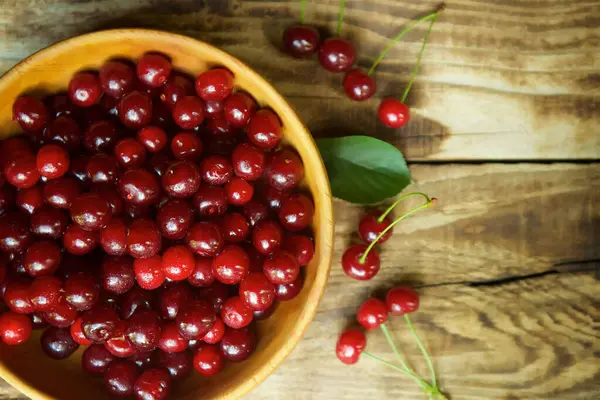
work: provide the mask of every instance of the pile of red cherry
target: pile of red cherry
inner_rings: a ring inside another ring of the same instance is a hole
[[[17,345],[29,339],[32,329],[46,328],[41,336],[41,348],[50,358],[65,359],[81,345],[88,345],[82,356],[82,368],[93,375],[103,376],[108,393],[119,396],[132,395],[145,400],[166,398],[172,381],[184,379],[194,367],[203,376],[217,375],[227,361],[243,361],[254,351],[256,343],[253,321],[270,317],[278,302],[293,299],[304,285],[301,267],[308,264],[315,251],[310,229],[314,211],[313,199],[297,190],[305,171],[299,155],[291,147],[281,146],[282,128],[278,115],[268,109],[261,109],[250,95],[234,89],[234,75],[224,67],[202,72],[195,80],[174,71],[166,56],[146,53],[135,66],[123,61],[107,61],[97,73],[81,72],[72,77],[66,94],[51,95],[45,101],[22,95],[13,106],[14,117],[26,134],[0,141],[0,331],[0,339],[7,345]]]

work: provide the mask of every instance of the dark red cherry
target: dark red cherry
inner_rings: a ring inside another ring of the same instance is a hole
[[[284,250],[277,250],[266,257],[263,268],[264,273],[268,280],[274,284],[290,284],[298,278],[300,270],[296,257],[292,254]]]
[[[390,128],[399,128],[405,125],[410,120],[410,110],[405,104],[398,100],[393,98],[386,98],[381,101],[378,110],[378,118],[383,124]]]
[[[45,101],[47,105],[49,110],[49,114],[53,117],[57,117],[65,115],[68,116],[73,116],[77,114],[78,110],[77,108],[70,100],[67,93],[60,93],[47,97]]]
[[[138,352],[128,359],[135,363],[138,368],[145,370],[151,368],[157,364],[157,351],[150,351],[148,352]]]
[[[213,142],[218,138],[224,139],[228,138],[231,139],[235,139],[235,136],[238,131],[238,128],[235,128],[229,124],[223,115],[223,107],[221,104],[218,115],[208,121],[206,125],[206,132],[210,135]],[[211,118],[208,114],[206,118]],[[211,151],[215,153],[219,153],[221,152]]]
[[[141,144],[145,146],[146,150],[151,153],[156,153],[161,151],[166,145],[168,141],[167,135],[165,131],[161,128],[157,126],[151,125],[145,127],[138,131],[136,138]]]
[[[82,353],[81,364],[83,370],[91,375],[102,376],[107,369],[108,366],[115,358],[102,344],[92,344]]]
[[[219,186],[214,186],[202,185],[193,196],[192,203],[200,217],[212,217],[221,216],[226,213],[228,204],[227,201],[227,195],[225,189]]]
[[[64,177],[55,179],[48,182],[44,185],[43,192],[43,197],[46,203],[56,208],[70,209],[74,200],[80,195],[81,190],[79,183],[73,177]]]
[[[220,225],[223,236],[226,242],[233,243],[237,243],[241,242],[247,238],[249,234],[250,230],[248,222],[244,216],[238,213],[227,213],[223,218]]]
[[[200,171],[194,163],[187,161],[179,161],[169,166],[169,167],[161,177],[163,188],[168,195],[172,197],[184,198],[189,197],[196,193],[201,184],[201,176]]]
[[[95,194],[89,193],[78,196],[73,201],[70,210],[71,219],[82,229],[88,231],[97,231],[107,225],[112,216],[111,208],[107,201]]]
[[[194,366],[197,372],[204,376],[213,376],[219,373],[223,368],[225,361],[220,349],[218,345],[203,345],[196,353],[193,360]]]
[[[134,362],[123,360],[115,360],[109,364],[104,375],[104,385],[107,391],[111,396],[120,397],[127,397],[134,394],[134,387],[139,375],[138,370]]]
[[[42,334],[40,340],[42,349],[46,355],[53,359],[58,360],[66,359],[77,350],[79,346],[71,336],[69,329],[53,327],[48,327]]]
[[[135,283],[135,276],[133,266],[133,261],[131,258],[124,256],[120,257],[114,256],[108,256],[102,264],[102,283],[103,289],[109,292],[117,294],[123,294],[129,291]]]
[[[58,304],[60,298],[63,285],[61,280],[53,276],[46,276],[35,279],[31,284],[29,288],[29,292],[30,300],[37,311],[48,311]]]
[[[208,287],[202,288],[201,293],[201,297],[207,299],[212,305],[216,313],[220,313],[223,304],[230,295],[229,291],[228,286],[217,281],[215,281],[212,285]]]
[[[236,296],[226,300],[222,307],[221,314],[221,318],[226,326],[236,329],[240,329],[249,325],[253,319],[253,311],[240,297]]]
[[[283,149],[276,151],[270,155],[265,172],[266,179],[269,185],[275,189],[281,191],[289,190],[297,186],[304,177],[304,167],[302,161],[296,152],[289,147],[284,147]]]
[[[155,222],[148,219],[136,219],[130,226],[127,240],[128,254],[135,258],[148,258],[154,256],[160,251],[161,243],[161,234]]]
[[[341,72],[348,71],[354,64],[356,60],[356,51],[353,45],[350,41],[342,39],[338,37],[334,37],[325,40],[319,49],[319,61],[322,67],[331,72]]]
[[[280,247],[283,239],[283,232],[281,227],[276,222],[268,220],[265,220],[256,225],[256,226],[252,232],[252,242],[257,251],[266,255],[271,253]]]
[[[30,294],[29,290],[30,286],[30,280],[23,278],[21,279],[13,279],[7,280],[6,285],[3,285],[4,290],[3,297],[4,302],[11,311],[21,314],[27,314],[35,312],[35,307],[30,298]]]
[[[83,331],[81,325],[82,318],[78,317],[73,324],[69,328],[71,335],[76,342],[80,345],[90,345],[93,343],[87,339],[83,333]]]
[[[68,253],[75,255],[85,255],[95,249],[99,241],[97,232],[92,232],[84,230],[78,225],[73,224],[67,227],[64,233],[62,240],[63,246]]]
[[[223,122],[225,118],[222,118],[223,112],[223,101],[205,101],[205,108],[204,110],[205,118],[211,121],[218,119],[222,119]]]
[[[161,286],[165,280],[165,276],[162,267],[162,261],[160,255],[156,255],[152,257],[143,259],[134,259],[134,271],[137,283],[142,288],[146,290],[154,290]]]
[[[103,345],[110,353],[116,357],[123,358],[132,357],[137,351],[136,347],[131,343],[126,334],[126,330],[128,325],[128,321],[119,321],[117,328],[115,332],[111,338]]]
[[[376,329],[386,321],[388,317],[388,310],[385,303],[379,299],[375,298],[369,298],[360,306],[357,312],[357,319],[358,323],[368,330]]]
[[[58,303],[48,311],[43,313],[43,317],[50,325],[61,328],[68,328],[74,323],[78,316],[78,311],[63,299],[60,299]]]
[[[211,329],[202,339],[205,343],[211,344],[215,344],[219,342],[222,338],[225,332],[225,325],[220,317],[216,317],[215,323]]]
[[[253,227],[257,225],[260,222],[266,219],[269,215],[269,211],[266,205],[256,200],[251,200],[245,204],[243,210],[243,214],[246,218],[250,226]]]
[[[312,200],[306,195],[299,193],[295,193],[284,199],[278,214],[279,220],[285,229],[292,231],[299,231],[309,226],[312,221],[314,213],[314,206]]]
[[[175,321],[181,335],[187,339],[200,339],[208,333],[214,324],[216,319],[216,314],[211,304],[205,300],[196,300],[185,304],[184,304],[177,316]]]
[[[99,301],[100,295],[100,288],[98,282],[91,274],[83,272],[79,272],[68,277],[64,284],[64,294],[65,300],[79,311],[85,311],[90,309]]]
[[[254,310],[253,313],[253,317],[255,321],[258,321],[265,320],[271,317],[276,310],[278,306],[279,302],[275,301],[271,304],[272,305],[264,310]]]
[[[121,177],[118,184],[118,188],[121,195],[126,202],[129,203],[142,206],[155,204],[160,199],[161,190],[160,183],[156,175],[145,169],[140,168],[127,170]]]
[[[224,107],[224,115],[227,122],[232,126],[236,128],[242,128],[248,123],[255,113],[257,105],[253,98],[247,94],[240,92],[236,92],[225,99],[223,109]]]
[[[86,185],[90,183],[90,178],[87,171],[87,165],[91,157],[86,154],[80,154],[75,156],[71,159],[70,172],[69,170],[70,175],[77,179],[77,181],[81,183]]]
[[[170,199],[161,207],[157,215],[156,221],[161,232],[165,238],[176,240],[184,238],[193,222],[194,216],[193,210],[187,201],[180,199]]]
[[[139,286],[135,286],[129,291],[122,296],[121,295],[119,306],[119,312],[121,319],[128,320],[138,308],[152,309],[155,302],[155,293],[151,290],[145,290]]]
[[[420,303],[418,293],[412,288],[405,286],[399,286],[389,290],[386,296],[386,302],[387,310],[394,316],[399,316],[417,311]]]
[[[24,259],[24,267],[27,273],[34,278],[37,277],[53,275],[57,269],[61,262],[62,256],[61,248],[54,241],[42,240],[36,242],[29,246],[25,252]]]
[[[297,24],[287,27],[283,36],[283,42],[286,52],[296,58],[305,58],[309,57],[317,51],[320,41],[320,36],[318,31],[314,27],[306,25]]]
[[[46,206],[30,217],[30,224],[31,232],[39,237],[49,239],[59,239],[64,233],[69,222],[67,214],[61,210],[47,206]],[[2,242],[0,238],[0,249],[2,248]],[[2,228],[0,226],[0,237],[1,237]]]
[[[276,288],[267,278],[263,273],[257,272],[252,272],[245,277],[241,283],[239,289],[239,293],[245,304],[254,311],[262,311],[268,309],[273,303],[275,299]]]
[[[107,94],[115,98],[119,98],[133,90],[135,78],[134,70],[128,65],[119,61],[107,61],[101,68],[99,74],[100,81],[103,91]]]
[[[19,153],[18,157],[11,158],[4,165],[3,175],[7,182],[19,189],[24,188],[29,188],[35,185],[40,180],[40,175],[37,168],[35,155],[28,153]]]
[[[21,189],[16,193],[16,197],[15,201],[14,201],[19,208],[29,214],[32,215],[41,210],[44,204],[44,199],[42,189],[43,189],[42,185],[36,185],[30,188]],[[12,199],[8,198],[5,201],[12,203]],[[12,192],[8,193],[9,198],[13,193]],[[4,209],[5,207],[0,206],[0,210]],[[0,211],[0,215],[4,214]]]
[[[344,253],[342,257],[342,267],[346,275],[357,280],[370,280],[379,272],[380,266],[380,261],[379,256],[375,250],[371,248],[363,264],[360,260],[367,248],[367,246],[359,244],[355,244],[348,248]]]
[[[342,363],[350,365],[351,364],[355,364],[366,346],[366,338],[363,332],[357,329],[350,329],[343,332],[338,339],[336,346],[336,354],[338,358]]]
[[[189,286],[183,282],[177,282],[161,290],[158,299],[157,309],[163,319],[172,320],[176,318],[182,308],[192,300],[193,294]]]
[[[171,378],[168,372],[164,369],[151,369],[143,372],[136,381],[134,387],[134,394],[137,400],[163,400],[167,398],[170,390],[171,382]]]
[[[36,158],[36,163],[38,171],[40,175],[50,179],[55,179],[64,175],[69,169],[70,157],[66,150],[61,146],[54,144],[50,144],[41,147],[38,151]]]
[[[180,74],[172,74],[168,81],[164,85],[162,89],[162,93],[160,95],[160,99],[171,107],[177,103],[177,101],[183,97],[193,95],[194,93],[194,84],[192,80],[185,76]]]
[[[170,148],[174,157],[181,160],[188,160],[192,161],[198,159],[202,152],[203,146],[199,136],[194,132],[181,132],[172,137]]]
[[[134,129],[139,129],[150,123],[152,119],[152,102],[150,97],[146,94],[136,91],[132,91],[121,98],[118,107],[118,113],[121,121],[126,127]]]
[[[294,299],[301,291],[303,287],[304,282],[304,278],[302,273],[295,281],[289,284],[284,284],[276,285],[276,296],[277,300],[282,301],[288,301]]]
[[[83,136],[83,146],[90,152],[95,153],[105,151],[110,151],[115,145],[121,135],[116,126],[112,121],[104,120],[99,120],[92,123],[86,130]]]
[[[106,183],[98,183],[93,185],[90,189],[90,191],[97,194],[105,200],[107,201],[111,209],[111,213],[113,217],[118,215],[122,213],[123,207],[123,200],[119,194],[117,190],[115,185],[110,184]]]
[[[265,155],[263,151],[249,143],[245,142],[238,145],[233,151],[231,158],[235,174],[243,179],[251,181],[259,179],[263,174],[265,167]]]
[[[83,333],[87,339],[94,343],[104,343],[114,335],[118,328],[119,320],[119,316],[113,307],[107,304],[98,304],[91,309],[83,313],[81,322]]]
[[[15,203],[15,199],[17,191],[13,186],[6,184],[0,186],[0,216],[4,215],[9,211],[14,208]],[[22,207],[24,206],[28,208],[33,204],[33,199],[28,199],[27,201],[31,200],[32,203],[26,205],[24,200],[22,200],[17,203],[25,212],[29,213],[29,210]],[[35,194],[37,185],[32,187],[28,189],[33,189],[33,194]]]
[[[280,143],[282,136],[282,127],[278,116],[272,111],[268,109],[261,109],[251,118],[246,131],[248,139],[255,145],[263,149],[272,149]]]
[[[243,179],[236,176],[231,179],[231,181],[226,184],[225,187],[227,194],[228,202],[233,205],[238,206],[243,206],[251,200],[254,193],[254,187],[249,183]]]
[[[245,251],[240,247],[236,245],[227,245],[213,260],[213,274],[218,281],[227,284],[232,285],[240,283],[249,272],[250,264],[249,258]]]
[[[195,262],[194,269],[191,274],[187,279],[189,284],[195,287],[207,287],[211,285],[215,280],[212,269],[212,259],[208,257],[199,257],[199,256],[195,258]]]
[[[153,311],[146,309],[137,309],[128,321],[127,332],[127,336],[131,343],[140,351],[147,351],[152,350],[158,346],[161,330],[157,314]]]
[[[169,353],[162,351],[158,351],[158,364],[163,368],[167,369],[172,379],[177,380],[183,380],[189,376],[193,368],[193,357],[191,351],[184,351],[173,353]]]
[[[164,352],[171,353],[181,352],[187,349],[188,345],[188,339],[184,338],[179,332],[179,330],[175,322],[171,322],[166,324],[162,326],[161,334],[158,345],[159,349]]]
[[[254,351],[256,346],[256,340],[254,332],[250,328],[240,329],[233,329],[228,327],[220,343],[221,352],[226,359],[233,362],[238,362],[246,360]]]
[[[167,58],[159,54],[150,53],[143,55],[137,63],[136,70],[139,81],[148,86],[153,87],[161,87],[167,80],[171,72],[171,63]]]
[[[36,132],[41,130],[45,126],[49,119],[49,113],[47,108],[44,103],[40,100],[30,96],[22,96],[17,99],[13,105],[13,119],[17,121],[23,130],[30,132]]]
[[[33,238],[29,229],[29,219],[27,214],[19,212],[11,212],[0,216],[0,251],[7,253],[21,253],[29,246]]]
[[[176,245],[168,248],[162,255],[162,266],[165,276],[169,279],[175,281],[179,281],[187,279],[193,272],[195,265],[195,259],[193,254],[189,248],[183,245]]]
[[[215,68],[201,73],[196,79],[195,86],[197,94],[205,101],[221,101],[228,97],[231,93],[234,85],[234,78],[231,72],[223,68]]]
[[[114,155],[122,167],[127,168],[137,168],[142,166],[146,159],[146,148],[134,138],[125,138],[116,143],[114,150]]]
[[[369,244],[375,240],[379,234],[380,234],[393,222],[386,216],[382,222],[377,221],[383,213],[381,211],[375,210],[364,215],[359,222],[358,231],[359,235],[363,241]],[[378,240],[378,244],[382,244],[389,240],[393,232],[393,228],[387,232]]]
[[[199,98],[194,96],[185,96],[180,99],[177,102],[173,107],[172,114],[173,119],[180,128],[187,130],[192,130],[201,124],[204,120],[204,110],[205,106],[203,101]]]
[[[216,155],[210,155],[202,160],[201,167],[201,175],[204,182],[211,185],[223,185],[231,180],[233,173],[233,169],[231,163],[227,157]]]
[[[360,69],[352,69],[345,75],[343,82],[343,87],[348,97],[353,100],[358,101],[363,101],[372,97],[376,90],[376,84],[374,80]]]
[[[76,105],[82,107],[89,107],[97,103],[102,93],[101,85],[97,75],[89,72],[79,72],[72,77],[68,87],[68,94],[71,101]]]
[[[308,264],[312,259],[314,255],[315,251],[315,247],[312,238],[299,234],[289,234],[284,238],[284,242],[282,246],[284,249],[295,255],[297,259],[300,266],[304,266]]]

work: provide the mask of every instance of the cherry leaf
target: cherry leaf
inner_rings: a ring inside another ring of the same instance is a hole
[[[394,146],[376,138],[365,136],[347,136],[339,138],[324,138],[316,141],[328,173],[332,191],[334,196],[352,203],[363,204],[371,204],[380,202],[396,195],[411,183],[411,175],[401,152]]]

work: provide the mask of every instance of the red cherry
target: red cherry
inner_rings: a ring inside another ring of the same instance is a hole
[[[27,316],[11,312],[7,312],[0,315],[0,338],[3,343],[10,346],[22,344],[28,340],[32,331],[32,322]]]
[[[295,255],[297,259],[300,266],[304,266],[308,264],[312,259],[314,255],[315,249],[313,240],[307,236],[302,235],[298,234],[290,234],[285,237],[282,247],[286,250]]]
[[[246,360],[254,351],[256,347],[256,341],[255,334],[249,328],[239,329],[226,328],[225,333],[220,343],[221,352],[226,359],[233,362],[238,362]]]
[[[158,346],[162,351],[170,353],[177,352],[181,352],[185,350],[188,346],[188,340],[181,335],[175,322],[170,322],[163,326],[162,328]]]
[[[62,282],[58,278],[51,276],[46,276],[35,279],[31,284],[29,288],[29,296],[31,302],[37,311],[48,311],[57,305],[61,296],[62,286]]]
[[[419,307],[419,294],[413,289],[406,286],[399,286],[401,287],[396,287],[389,290],[386,296],[386,303],[388,311],[394,316],[399,316],[417,311]]]
[[[66,150],[61,146],[53,144],[49,144],[40,148],[37,154],[36,161],[37,168],[40,175],[50,179],[55,179],[65,174],[69,169],[70,158]]]
[[[245,327],[251,323],[253,318],[253,314],[252,309],[248,307],[240,297],[235,296],[226,300],[222,307],[221,314],[221,318],[226,326],[236,329],[240,329]]]
[[[378,118],[383,124],[390,128],[399,128],[405,125],[410,120],[410,110],[405,104],[400,101],[393,98],[386,98],[381,101],[378,110]]]
[[[114,308],[107,304],[98,304],[91,309],[83,313],[82,316],[81,326],[85,337],[93,343],[102,344],[112,337],[118,328],[119,321],[119,317]]]
[[[193,270],[191,275],[187,279],[189,284],[195,287],[206,287],[210,286],[214,282],[215,278],[213,274],[212,267],[212,259],[207,257],[196,257],[195,260],[194,270]]]
[[[376,298],[369,298],[361,305],[357,312],[357,320],[365,329],[370,330],[377,328],[387,320],[388,316],[388,310],[384,302]]]
[[[359,222],[358,231],[359,235],[363,241],[369,244],[375,240],[381,232],[387,228],[392,222],[387,216],[382,222],[377,222],[382,213],[381,211],[375,210],[364,215]],[[380,244],[384,243],[389,240],[393,232],[393,229],[391,229],[379,239],[377,243]]]
[[[78,314],[77,310],[68,303],[62,298],[51,310],[43,313],[43,318],[51,325],[60,328],[67,328],[73,324],[77,318]]]
[[[271,306],[275,300],[275,296],[276,288],[267,278],[263,273],[257,272],[252,272],[245,277],[241,283],[239,289],[240,297],[243,299],[244,303],[254,311],[261,311],[265,310]]]
[[[289,190],[297,186],[304,177],[304,167],[302,161],[296,152],[292,149],[288,147],[284,147],[283,149],[276,151],[270,155],[267,165],[265,173],[266,178],[269,185],[277,190],[282,191]]]
[[[376,83],[371,77],[359,69],[352,69],[345,75],[343,82],[343,86],[346,93],[349,98],[356,101],[363,101],[372,97],[376,90]]]
[[[227,122],[232,126],[236,128],[242,128],[248,123],[254,114],[256,109],[256,103],[252,97],[247,94],[240,92],[236,92],[225,99],[223,109],[224,107],[224,115]]]
[[[304,281],[304,277],[300,274],[299,277],[293,282],[289,284],[281,284],[276,286],[276,296],[277,300],[282,301],[288,301],[294,299],[301,291],[303,287]]]
[[[156,289],[162,285],[165,279],[164,272],[162,268],[162,260],[160,256],[156,255],[152,257],[144,259],[134,259],[134,271],[137,283],[142,288],[146,290],[152,290]]]
[[[190,160],[190,161],[198,159],[203,149],[202,142],[197,134],[193,132],[180,132],[172,138],[170,147],[172,153],[175,158],[183,160]]]
[[[72,77],[68,87],[68,94],[71,101],[76,105],[82,107],[89,107],[97,103],[102,93],[102,88],[97,75],[87,72],[79,72]]]
[[[30,299],[29,286],[30,288],[30,281],[24,278],[17,280],[8,280],[4,286],[3,300],[6,305],[12,311],[21,314],[27,314],[35,312],[35,307],[33,303]]]
[[[319,32],[312,26],[296,24],[288,27],[285,31],[283,37],[283,42],[286,52],[296,58],[305,58],[309,57],[316,52],[319,46],[320,38]]]
[[[106,61],[100,69],[99,76],[101,85],[104,92],[109,95],[115,98],[119,98],[133,90],[135,77],[133,70],[130,66],[122,62],[116,61]]]
[[[356,60],[356,51],[353,45],[350,41],[342,39],[338,37],[330,38],[324,41],[319,49],[319,61],[322,67],[331,72],[341,72],[348,71],[354,64]]]
[[[158,364],[163,368],[167,369],[172,379],[177,380],[184,380],[189,376],[193,368],[193,357],[190,351],[185,351],[174,353],[167,353],[159,350],[158,355]]]
[[[123,168],[137,168],[143,165],[146,159],[146,148],[139,142],[132,138],[126,138],[119,141],[115,146],[114,151],[114,155]]]
[[[282,127],[278,116],[272,111],[268,109],[261,109],[251,118],[246,131],[248,138],[254,145],[264,149],[271,149],[275,147],[280,143],[282,136]]]
[[[107,226],[100,231],[99,238],[100,243],[105,253],[115,256],[121,256],[127,254],[127,240],[128,228],[121,218],[113,217],[107,225]]]
[[[83,137],[83,146],[89,151],[94,153],[111,150],[120,136],[120,132],[118,131],[116,125],[111,121],[103,120],[99,120],[92,123],[85,131]]]
[[[202,160],[201,167],[201,173],[203,181],[211,185],[223,185],[231,180],[233,173],[233,168],[228,158],[218,155],[210,155]]]
[[[80,272],[70,275],[66,280],[64,286],[64,297],[66,301],[76,309],[80,311],[90,310],[100,299],[100,287],[96,279],[91,274],[84,272]]]
[[[70,332],[72,337],[77,344],[82,345],[90,345],[93,343],[87,339],[83,333],[81,325],[82,318],[78,317],[75,321],[70,327]]]
[[[24,257],[24,267],[26,272],[33,277],[49,276],[54,274],[61,262],[62,256],[61,248],[54,241],[42,240],[34,243],[26,250]]]
[[[178,281],[186,279],[192,274],[195,266],[195,261],[193,253],[185,246],[181,245],[177,245],[169,248],[162,254],[162,266],[165,276],[171,280]]]
[[[223,68],[215,68],[202,73],[196,78],[195,86],[197,94],[205,101],[222,101],[231,94],[234,84],[234,78],[231,72]]]
[[[221,221],[221,229],[224,238],[226,242],[233,243],[237,243],[241,242],[246,239],[250,231],[249,225],[245,217],[238,213],[227,213]]]
[[[220,317],[216,317],[215,323],[211,329],[202,339],[205,343],[211,344],[215,344],[219,342],[222,338],[225,332],[225,325]]]
[[[243,207],[243,214],[247,219],[250,226],[253,227],[257,225],[260,222],[266,219],[269,215],[269,211],[266,205],[256,200],[251,200]]]
[[[309,226],[312,221],[314,213],[314,206],[312,200],[304,194],[297,193],[292,195],[291,195],[282,201],[281,207],[278,213],[279,219],[284,228],[290,231],[299,231]]]
[[[0,216],[0,250],[6,253],[22,253],[29,245],[33,239],[29,229],[29,219],[26,214],[17,212],[11,212]],[[37,233],[38,229],[32,229],[33,233]]]
[[[122,360],[115,360],[109,364],[104,375],[104,385],[111,396],[120,397],[124,397],[131,396],[134,392],[134,385],[140,375],[134,362]]]
[[[4,170],[3,170],[6,181],[17,188],[29,188],[35,185],[40,178],[36,163],[36,157],[30,153],[19,153],[19,156],[9,160],[4,166]]]
[[[199,169],[193,163],[186,161],[179,161],[169,166],[169,167],[162,176],[162,187],[169,196],[181,198],[189,197],[196,193],[201,184],[201,177]]]
[[[178,100],[174,106],[172,112],[173,121],[181,128],[187,130],[192,130],[201,124],[204,120],[204,110],[205,106],[203,101],[199,98],[194,96],[185,96]]]
[[[118,105],[118,112],[120,121],[128,128],[139,129],[149,124],[152,120],[152,110],[153,108],[151,98],[146,94],[136,91],[132,91],[121,98]]]
[[[104,346],[113,356],[121,358],[126,358],[134,355],[137,351],[136,347],[130,342],[126,335],[126,331],[127,323],[124,321],[119,321],[117,328],[115,332],[112,336],[104,345]]]
[[[228,202],[233,205],[238,206],[242,206],[249,202],[253,195],[254,191],[254,187],[249,183],[243,179],[238,177],[234,177],[224,186],[227,192]]]
[[[98,344],[92,344],[82,353],[82,369],[91,375],[102,376],[110,363],[114,360],[114,356],[103,346]]]
[[[204,113],[206,118],[210,120],[207,126],[209,132],[213,130],[209,126],[211,121],[215,121],[218,120],[226,122],[224,118],[222,117],[223,113],[223,101],[205,101],[205,108]]]
[[[235,174],[239,177],[249,181],[253,181],[259,179],[263,174],[265,167],[265,155],[263,151],[249,143],[245,142],[238,145],[233,151],[231,157]]]
[[[199,216],[204,217],[212,217],[221,216],[226,213],[228,204],[227,201],[227,195],[225,189],[219,186],[212,186],[204,185],[206,186],[201,186],[192,199],[193,204]]]
[[[274,221],[267,220],[259,223],[252,232],[252,242],[255,248],[262,254],[268,255],[280,247],[283,237],[283,232],[281,227]]]
[[[111,214],[114,216],[118,215],[122,212],[123,208],[123,200],[119,194],[117,190],[115,185],[104,183],[99,183],[92,185],[90,191],[97,194],[109,203],[111,210]]]
[[[270,186],[263,187],[263,195],[264,199],[270,208],[277,211],[281,208],[281,204],[283,200],[289,197],[291,193],[290,191],[280,191],[275,189]]]
[[[194,367],[198,373],[204,376],[213,376],[219,373],[222,369],[224,365],[224,358],[218,345],[203,345],[194,356]]]
[[[186,243],[191,250],[196,254],[200,256],[209,257],[215,256],[216,254],[220,252],[223,246],[223,237],[217,224],[206,222],[198,222],[191,227],[186,237]]]
[[[189,96],[194,94],[194,84],[191,79],[183,75],[179,74],[173,74],[164,85],[162,91],[160,95],[160,99],[165,103],[172,107],[181,97]]]
[[[128,257],[123,257],[111,256],[106,258],[102,264],[102,284],[105,291],[117,294],[123,294],[129,291],[135,284],[135,276],[133,266],[133,260]]]
[[[277,250],[265,258],[263,270],[268,280],[274,284],[290,284],[298,278],[300,270],[296,257],[292,254],[284,250]]]
[[[206,127],[206,131],[214,141],[214,140],[219,138],[224,139],[230,139],[235,140],[236,133],[238,132],[238,128],[233,127],[229,124],[224,116],[222,111],[223,107],[222,103],[221,103],[219,115],[215,116],[207,122]],[[217,151],[210,151],[216,153],[222,153]],[[207,114],[207,118],[211,118],[211,116]]]
[[[144,145],[147,151],[151,153],[156,153],[161,151],[166,145],[168,140],[166,132],[161,128],[153,125],[149,125],[139,130],[136,137],[139,142]]]
[[[150,369],[143,372],[135,382],[134,393],[137,400],[163,400],[167,398],[170,390],[171,382],[171,378],[168,372],[164,369]]]
[[[112,216],[111,208],[107,201],[106,201],[96,194],[88,193],[79,196],[73,200],[70,210],[71,219],[82,229],[88,231],[97,231],[107,225]]]
[[[62,177],[45,183],[43,190],[43,197],[46,203],[56,208],[68,209],[71,208],[73,201],[81,194],[81,189],[78,183],[74,178],[68,177]]]
[[[72,104],[69,98],[67,92],[63,93],[59,93],[51,96],[47,98],[45,102],[47,105],[49,110],[49,114],[54,117],[58,117],[64,115],[73,115],[77,114],[78,110],[76,106]]]
[[[96,248],[99,240],[97,232],[92,232],[84,230],[78,225],[69,225],[65,231],[62,240],[63,246],[68,253],[75,255],[83,255],[87,254]]]
[[[119,309],[119,314],[122,319],[127,320],[134,314],[136,310],[144,308],[145,309],[153,309],[155,302],[155,292],[151,290],[145,290],[139,286],[135,286],[120,298],[118,307]]]
[[[49,115],[48,110],[45,105],[41,100],[28,96],[22,96],[17,99],[13,105],[13,119],[17,121],[23,130],[30,132],[36,132],[41,130],[45,126],[49,119]]]
[[[157,357],[157,352],[153,351],[147,352],[138,352],[133,356],[128,359],[134,362],[137,367],[143,370],[148,369],[156,365]]]
[[[156,220],[160,230],[163,236],[169,239],[178,240],[184,238],[193,222],[194,216],[193,210],[187,201],[180,199],[169,199],[166,203],[162,205],[157,215]]]
[[[137,63],[136,70],[137,76],[140,82],[150,87],[160,87],[166,82],[171,72],[171,64],[167,58],[158,54],[144,54]]]
[[[187,339],[200,339],[208,333],[214,324],[216,319],[216,314],[211,304],[205,300],[195,300],[184,305],[179,313],[177,314],[176,321],[180,334],[184,336]]]
[[[118,162],[112,155],[102,153],[98,153],[91,157],[87,163],[86,170],[88,177],[93,183],[112,183],[116,182],[120,173],[120,170]]]
[[[248,273],[250,265],[250,262],[247,254],[242,248],[236,245],[228,245],[213,259],[213,274],[217,280],[223,283],[231,285],[240,283]]]
[[[127,337],[137,350],[142,351],[149,351],[155,349],[158,345],[161,331],[158,316],[154,311],[142,308],[138,308],[129,319],[126,332]]]
[[[160,251],[161,243],[161,235],[159,230],[154,221],[147,219],[136,219],[130,226],[127,240],[128,254],[135,258],[149,258],[155,255]]]
[[[253,312],[254,320],[258,321],[265,320],[271,317],[276,310],[278,306],[278,302],[274,301],[270,307],[264,310],[254,310]]]
[[[340,336],[336,345],[336,354],[338,358],[342,363],[350,365],[351,364],[355,364],[366,346],[366,338],[363,332],[357,329],[350,329],[343,332]]]
[[[163,319],[172,320],[176,318],[182,308],[188,304],[192,300],[193,294],[188,285],[183,282],[175,282],[161,291],[158,300],[158,305],[157,309]]]
[[[118,186],[118,190],[125,202],[141,206],[154,204],[160,199],[161,189],[160,183],[156,175],[145,169],[140,168],[127,170],[120,178]]]
[[[68,329],[64,329],[56,327],[49,327],[41,335],[40,341],[42,349],[46,355],[53,359],[58,360],[66,359],[77,350],[79,346],[72,338]]]
[[[375,250],[371,249],[368,254],[364,263],[361,263],[360,260],[367,248],[367,246],[359,244],[355,244],[348,248],[344,253],[342,257],[342,267],[346,275],[357,280],[370,280],[379,272],[380,266],[380,261],[379,256]]]

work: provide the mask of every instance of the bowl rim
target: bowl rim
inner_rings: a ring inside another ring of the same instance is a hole
[[[97,31],[69,38],[47,46],[28,56],[12,67],[0,77],[0,94],[11,79],[18,79],[19,74],[31,64],[43,63],[53,53],[67,51],[72,44],[106,40],[108,38],[121,37],[125,35],[131,38],[156,35],[169,36],[173,39],[182,41],[215,53],[219,57],[247,72],[254,84],[261,90],[280,103],[284,113],[292,121],[293,129],[306,137],[314,150],[307,153],[312,165],[318,168],[315,175],[318,189],[314,194],[320,198],[320,236],[321,250],[313,285],[307,298],[305,307],[295,325],[301,329],[294,329],[285,344],[275,351],[271,358],[257,369],[251,379],[247,379],[225,393],[217,395],[216,399],[237,399],[245,395],[265,380],[287,357],[300,341],[314,318],[326,288],[332,261],[334,233],[333,210],[331,190],[325,167],[313,137],[286,99],[265,79],[250,67],[228,53],[210,44],[194,38],[176,33],[152,29],[134,28],[126,28]],[[33,399],[49,400],[54,398],[26,383],[0,362],[0,376],[20,392]]]

